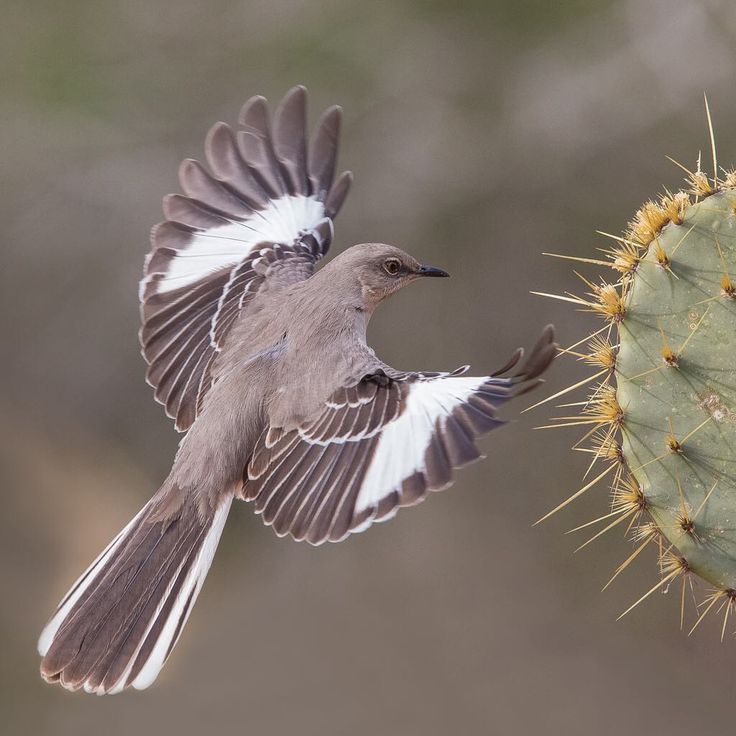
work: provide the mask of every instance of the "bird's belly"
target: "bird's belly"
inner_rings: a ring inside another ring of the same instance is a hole
[[[203,409],[182,441],[169,478],[181,488],[196,489],[196,494],[215,499],[221,494],[239,490],[243,474],[257,441],[265,426],[264,405],[270,386],[273,360],[264,355],[231,370],[217,381],[208,394]]]

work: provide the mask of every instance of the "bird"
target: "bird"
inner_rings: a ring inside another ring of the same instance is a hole
[[[526,358],[519,348],[497,372],[479,377],[467,376],[467,365],[450,372],[400,371],[381,361],[367,343],[366,332],[371,315],[385,299],[415,281],[449,276],[443,269],[424,264],[392,244],[366,243],[352,246],[318,268],[333,240],[333,223],[350,189],[352,173],[335,174],[342,112],[340,106],[326,108],[308,139],[306,88],[298,85],[286,94],[272,117],[265,97],[254,96],[243,105],[236,130],[221,121],[209,130],[204,147],[208,168],[189,158],[178,173],[183,192],[163,198],[164,221],[153,228],[140,288],[142,353],[155,397],[183,435],[170,472],[158,490],[70,588],[42,632],[38,643],[41,677],[69,689],[102,695],[151,686],[177,643],[208,572],[233,500],[246,500],[277,534],[316,545],[341,541],[451,485],[454,470],[481,458],[477,438],[506,423],[496,412],[502,404],[536,387],[557,352],[552,325],[547,326]]]

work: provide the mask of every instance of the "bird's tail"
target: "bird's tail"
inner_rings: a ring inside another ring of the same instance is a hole
[[[49,682],[58,682],[68,689],[100,694],[116,693],[131,685],[138,690],[148,687],[156,678],[179,637],[210,567],[231,503],[231,497],[223,498],[217,508],[203,514],[193,498],[185,501],[172,513],[160,512],[167,499],[159,493],[124,528],[73,585],[40,635],[38,649],[42,657],[41,674]]]

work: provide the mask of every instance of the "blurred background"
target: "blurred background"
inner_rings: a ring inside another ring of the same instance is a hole
[[[644,555],[603,595],[599,589],[632,548],[615,531],[573,556],[580,538],[562,532],[607,510],[604,487],[534,530],[530,523],[579,486],[587,457],[569,451],[577,432],[532,432],[553,410],[541,407],[482,443],[489,459],[462,472],[454,488],[344,544],[315,549],[275,537],[242,503],[235,506],[220,551],[185,634],[154,688],[102,700],[45,685],[37,675],[36,637],[62,593],[164,479],[179,439],[146,385],[138,345],[137,281],[163,193],[177,191],[176,166],[186,156],[200,156],[206,129],[217,120],[235,121],[241,102],[257,92],[275,100],[296,82],[309,86],[313,116],[335,101],[346,110],[341,164],[357,174],[354,189],[338,220],[335,250],[366,239],[392,242],[453,273],[451,281],[417,285],[399,295],[373,318],[370,338],[379,355],[399,369],[451,369],[468,361],[479,372],[497,367],[518,344],[529,344],[546,322],[555,321],[562,344],[573,344],[596,325],[594,318],[528,293],[579,288],[568,264],[541,256],[543,251],[589,255],[606,244],[595,229],[618,233],[643,199],[682,181],[666,154],[691,165],[708,144],[702,92],[709,95],[722,164],[736,159],[736,5],[730,0],[438,0],[393,2],[266,0],[133,2],[5,0],[0,40],[1,287],[3,348],[0,393],[0,457],[4,507],[0,520],[0,731],[4,734],[255,733],[262,734],[523,734],[714,733],[733,726],[734,639],[719,643],[720,621],[707,622],[689,639],[679,628],[679,590],[656,596],[618,623],[615,617],[657,580],[654,554]],[[560,360],[549,376],[550,393],[586,375],[572,360]]]

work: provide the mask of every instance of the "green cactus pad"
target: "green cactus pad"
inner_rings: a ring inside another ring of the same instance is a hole
[[[627,611],[676,578],[681,576],[683,607],[686,578],[699,577],[712,588],[697,612],[696,628],[710,609],[724,612],[722,637],[731,613],[736,614],[736,171],[726,172],[724,177],[709,177],[699,170],[688,175],[689,191],[670,194],[644,204],[636,214],[623,237],[612,236],[615,245],[604,251],[608,260],[562,256],[586,264],[608,265],[618,274],[613,283],[584,281],[588,288],[587,296],[557,295],[607,321],[587,339],[587,353],[578,352],[581,340],[566,350],[595,368],[594,375],[544,400],[552,401],[586,383],[593,387],[587,401],[563,404],[569,407],[582,406],[579,416],[558,416],[550,426],[581,426],[586,434],[575,447],[593,455],[583,486],[542,518],[550,516],[604,480],[611,481],[612,499],[610,512],[578,528],[587,530],[603,524],[581,547],[614,528],[626,528],[637,547],[616,570],[609,584],[651,544],[659,550],[660,580]],[[608,466],[601,472],[592,470],[599,463]]]
[[[617,400],[623,412],[622,443],[624,461],[639,484],[649,512],[662,534],[676,547],[689,569],[723,591],[736,589],[736,300],[729,286],[729,268],[736,270],[736,191],[728,188],[684,209],[682,223],[669,222],[651,242],[631,278],[625,297],[626,317],[619,323],[619,347],[616,364]]]

